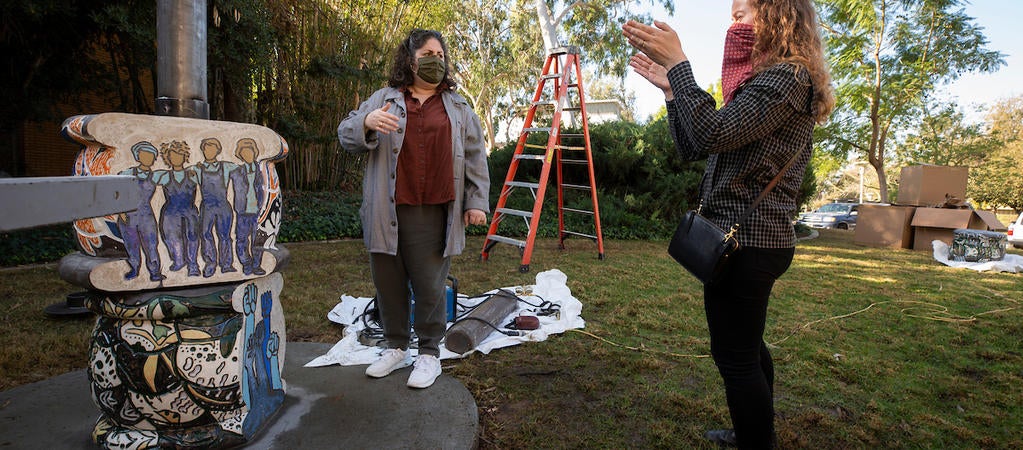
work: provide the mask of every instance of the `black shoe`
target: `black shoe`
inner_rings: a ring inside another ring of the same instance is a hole
[[[728,447],[738,447],[734,430],[730,429],[719,429],[717,430],[710,430],[704,433],[704,438],[718,445],[723,448]]]

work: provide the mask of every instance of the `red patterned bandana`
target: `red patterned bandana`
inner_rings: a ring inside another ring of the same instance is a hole
[[[736,90],[753,75],[752,52],[755,42],[753,25],[736,22],[728,30],[726,36],[722,66],[722,84],[724,101],[726,105],[732,100]]]

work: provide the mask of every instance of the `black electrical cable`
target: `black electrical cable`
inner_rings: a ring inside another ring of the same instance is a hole
[[[548,316],[557,314],[560,311],[561,305],[545,300],[541,296],[533,294],[531,296],[537,297],[541,300],[541,304],[533,304],[509,290],[504,288],[501,288],[497,290],[516,297],[518,301],[537,309],[532,312],[539,316]]]
[[[473,320],[481,322],[487,325],[497,331],[508,336],[512,336],[514,337],[521,336],[520,332],[517,331],[505,330],[484,319],[479,318],[475,317],[466,317],[458,321],[469,320]]]

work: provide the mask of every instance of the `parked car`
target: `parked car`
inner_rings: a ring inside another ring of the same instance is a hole
[[[797,222],[813,228],[823,228],[849,230],[854,229],[858,215],[858,211],[860,204],[852,202],[834,202],[825,205],[810,213],[806,213],[801,215]]]
[[[1007,232],[1007,239],[1009,244],[1016,248],[1023,248],[1023,213],[1021,213],[1014,222],[1009,225]]]

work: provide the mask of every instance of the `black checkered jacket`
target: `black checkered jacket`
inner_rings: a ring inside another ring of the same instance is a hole
[[[741,224],[738,236],[740,244],[745,247],[782,248],[795,246],[795,236],[792,221],[796,211],[796,197],[802,181],[805,168],[811,158],[812,132],[815,124],[812,113],[812,88],[806,72],[797,73],[791,64],[778,64],[763,71],[744,83],[730,103],[718,111],[714,98],[695,83],[689,62],[683,62],[670,69],[667,74],[674,96],[667,104],[668,124],[679,154],[685,161],[707,159],[707,166],[701,190],[703,215],[726,230],[730,228],[784,165],[798,152],[798,159],[745,223]]]

